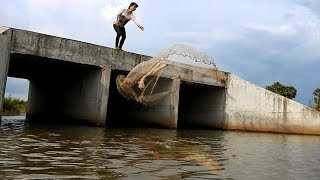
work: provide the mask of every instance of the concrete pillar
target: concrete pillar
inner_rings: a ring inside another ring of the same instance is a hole
[[[8,69],[10,60],[10,46],[11,42],[12,30],[9,29],[4,27],[0,27],[0,119],[1,121],[2,114],[4,97],[5,93],[6,82],[8,73]]]
[[[99,73],[100,78],[98,79],[99,83],[98,81],[97,101],[97,112],[96,125],[101,126],[105,126],[106,122],[107,110],[109,94],[110,81],[111,77],[111,66],[109,65],[107,66],[105,66]]]
[[[180,89],[180,79],[176,78],[174,78],[172,83],[172,87],[177,89],[171,94],[171,99],[170,97],[171,102],[170,103],[172,108],[170,112],[170,118],[169,123],[170,121],[170,127],[176,129],[178,126],[178,111],[179,107]]]
[[[156,86],[154,92],[161,92],[169,90],[173,90],[175,91],[167,95],[163,98],[154,104],[145,106],[142,108],[138,110],[138,112],[133,114],[136,120],[137,119],[141,120],[148,124],[152,124],[158,126],[166,128],[177,128],[178,113],[179,93],[180,82],[179,79],[173,79],[175,80],[164,78],[160,78],[157,85]]]
[[[73,74],[69,71],[69,75],[62,72],[58,76],[35,79],[30,80],[29,99],[27,118],[30,119],[48,119],[57,118],[53,120],[79,120],[99,126],[104,126],[106,118],[108,100],[111,66],[107,66],[103,69],[91,69],[89,68],[79,73]]]

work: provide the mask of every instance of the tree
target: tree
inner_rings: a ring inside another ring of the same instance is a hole
[[[25,114],[26,112],[26,110],[27,102],[16,98],[12,98],[11,96],[9,97],[5,97],[3,104],[3,115],[8,116],[18,115]]]
[[[266,89],[283,96],[286,97],[290,99],[294,99],[296,96],[297,92],[296,88],[295,88],[292,86],[285,86],[278,82],[277,82],[270,86],[267,86]]]
[[[313,93],[314,97],[315,107],[317,110],[320,110],[320,88],[317,88]]]

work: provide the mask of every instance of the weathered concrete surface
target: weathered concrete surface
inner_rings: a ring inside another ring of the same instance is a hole
[[[97,84],[98,90],[96,98],[96,102],[97,114],[94,118],[93,120],[95,121],[97,126],[105,126],[106,124],[107,111],[109,94],[110,80],[111,76],[111,72],[112,70],[110,65],[106,65],[108,66],[104,66],[102,70],[100,70]],[[94,107],[96,106],[92,107],[90,108],[96,108]]]
[[[9,64],[10,58],[10,44],[11,40],[12,30],[9,29],[5,27],[0,27],[0,120],[1,120],[3,105],[7,77]]]
[[[289,99],[257,86],[238,77],[232,74],[229,74],[229,80],[227,85],[226,104],[226,110],[225,129],[234,130],[264,131],[269,132],[296,133],[303,134],[320,134],[320,112]]]

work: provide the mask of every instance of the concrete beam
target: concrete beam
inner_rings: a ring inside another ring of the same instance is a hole
[[[151,59],[153,57],[133,53],[124,51],[119,51],[112,48],[104,47],[88,43],[52,36],[28,31],[23,30],[13,29],[12,46],[11,53],[26,54],[53,59],[77,63],[98,66],[102,68],[106,64],[110,64],[113,69],[125,71],[129,71],[141,62]],[[221,79],[226,80],[227,73],[219,71],[213,71],[201,67],[197,67],[185,64],[178,63],[174,63],[163,73],[162,77],[169,78],[179,75],[180,80],[217,86],[225,86],[225,83],[220,80]]]
[[[225,129],[234,130],[262,131],[269,132],[296,133],[299,134],[320,134],[320,112],[296,102],[255,85],[232,74],[229,74],[229,80],[227,85],[226,104],[226,114]]]
[[[27,54],[59,60],[72,62],[82,64],[93,65],[101,67],[104,67],[106,63],[112,65],[112,68],[120,69],[119,67],[127,69],[131,69],[139,63],[143,61],[148,59],[147,56],[121,51],[110,48],[79,41],[37,33],[18,29],[14,29],[13,33],[12,42],[12,53]]]
[[[12,30],[8,28],[4,27],[0,27],[0,119],[1,121],[3,106],[3,104],[5,92],[6,83],[8,71],[10,59],[10,48],[11,42]]]
[[[172,78],[173,77],[177,77],[183,81],[189,82],[192,83],[197,83],[209,85],[214,86],[225,87],[227,79],[227,73],[214,69],[205,68],[196,66],[192,66],[187,64],[183,64],[174,62],[166,68],[162,75],[162,77]]]

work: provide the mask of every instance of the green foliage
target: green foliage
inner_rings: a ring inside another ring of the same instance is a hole
[[[19,99],[10,97],[6,97],[4,100],[3,105],[3,115],[8,116],[21,115],[26,113],[27,102]]]
[[[320,111],[320,88],[317,88],[313,93],[314,96],[315,108]]]
[[[266,89],[283,96],[286,97],[290,99],[294,99],[296,96],[297,92],[296,88],[295,88],[292,86],[285,86],[278,82],[277,82],[270,86],[267,86]]]

